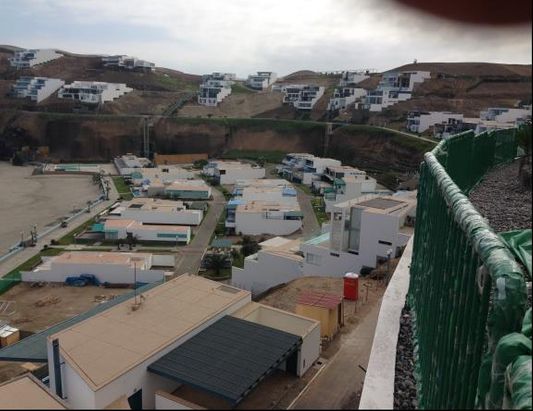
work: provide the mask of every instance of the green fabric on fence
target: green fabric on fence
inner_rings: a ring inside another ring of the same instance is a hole
[[[520,331],[527,303],[527,294],[523,272],[509,248],[491,228],[471,203],[466,195],[484,176],[494,166],[513,160],[516,150],[515,132],[506,130],[476,135],[471,131],[441,142],[431,153],[426,153],[420,169],[420,180],[408,302],[413,312],[413,337],[415,356],[415,375],[420,409],[491,407],[486,401],[489,396],[503,396],[503,380],[492,381],[493,356],[499,341],[509,333]],[[505,368],[498,372],[503,376]]]
[[[512,333],[502,337],[495,349],[491,373],[491,386],[487,401],[487,408],[492,409],[501,409],[502,407],[505,388],[505,372],[508,366],[514,362],[517,357],[524,355],[531,355],[532,344],[530,339],[520,333]]]
[[[516,409],[523,410],[532,409],[532,392],[531,388],[532,370],[532,359],[531,355],[527,355],[523,356],[520,356],[511,364],[507,368],[505,374],[505,385],[506,389],[504,394],[503,405],[503,409]]]
[[[523,320],[521,332],[527,337],[531,339],[532,337],[532,309],[530,308],[526,313]]]
[[[526,229],[524,230],[516,230],[500,233],[499,235],[508,246],[514,254],[522,263],[525,266],[530,278],[532,277],[532,229]]]

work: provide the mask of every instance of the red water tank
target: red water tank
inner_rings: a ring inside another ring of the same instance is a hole
[[[349,272],[344,275],[344,298],[350,300],[358,300],[359,278],[359,274]]]

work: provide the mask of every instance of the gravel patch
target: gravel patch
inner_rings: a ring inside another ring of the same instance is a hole
[[[395,371],[394,394],[394,409],[418,409],[418,404],[415,379],[413,374],[414,370],[413,336],[410,310],[406,305],[402,310],[400,321],[400,329],[397,348]]]
[[[531,228],[532,222],[532,212],[531,187],[524,188],[521,184],[518,175],[519,164],[520,160],[517,160],[511,163],[498,166],[491,171],[470,194],[470,200],[477,209],[487,220],[496,233],[507,231]]]

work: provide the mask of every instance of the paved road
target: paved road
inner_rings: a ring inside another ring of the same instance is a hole
[[[208,212],[195,236],[189,245],[179,248],[176,259],[175,274],[180,275],[186,273],[196,274],[200,266],[201,258],[205,250],[209,246],[209,241],[220,216],[223,211],[226,202],[223,195],[217,189],[213,188],[212,192],[213,200],[210,204]]]
[[[358,403],[358,397],[362,389],[365,373],[359,366],[367,368],[381,301],[380,299],[361,323],[348,334],[339,336],[342,338],[340,349],[329,362],[321,373],[308,387],[296,402],[292,405],[291,409],[355,409]]]
[[[321,228],[318,223],[316,216],[311,203],[312,196],[307,194],[299,187],[295,186],[297,191],[298,201],[300,205],[301,210],[304,215],[302,232],[298,232],[288,237],[302,237],[306,238],[310,236],[319,232]]]
[[[49,244],[51,239],[58,239],[68,233],[72,230],[114,203],[118,198],[118,194],[112,181],[110,184],[110,192],[109,196],[110,200],[105,201],[91,208],[91,213],[83,213],[69,221],[68,227],[64,228],[59,228],[39,239],[35,247],[29,247],[13,255],[0,263],[0,277],[2,277],[9,272],[33,256],[39,253],[42,248],[45,244]]]
[[[374,127],[381,128],[381,129],[393,132],[410,137],[418,139],[435,144],[435,146],[438,142],[434,140],[433,140],[414,134],[398,130],[385,127],[377,126],[372,126]]]

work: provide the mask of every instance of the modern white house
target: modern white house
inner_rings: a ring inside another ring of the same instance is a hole
[[[60,87],[66,83],[61,79],[57,79],[44,77],[38,77],[20,76],[12,87],[12,91],[11,96],[19,98],[27,98],[38,103],[47,98],[60,88]]]
[[[198,97],[198,104],[208,106],[216,106],[226,98],[232,91],[231,87],[237,76],[233,73],[223,73],[215,72],[215,73],[204,75],[202,78],[202,83],[199,88]]]
[[[193,173],[181,167],[173,165],[164,165],[166,166],[148,167],[144,167],[134,170],[131,174],[131,180],[134,186],[141,186],[155,180],[159,180],[164,183],[170,183],[176,180],[184,180],[191,179],[195,176]]]
[[[335,159],[318,157],[307,153],[289,153],[284,158],[281,165],[277,169],[278,173],[289,180],[292,181],[310,186],[314,180],[319,180],[328,167],[338,166],[342,165],[340,161]]]
[[[65,282],[66,278],[86,274],[94,275],[101,283],[130,284],[137,282],[148,283],[163,280],[166,271],[159,269],[153,269],[153,255],[148,253],[104,252],[80,251],[70,251],[51,257],[43,257],[43,262],[31,271],[21,271],[21,277],[23,282]]]
[[[211,160],[203,169],[202,173],[206,176],[211,177],[220,184],[234,184],[237,180],[260,179],[265,177],[265,168],[237,161]]]
[[[175,243],[184,244],[189,244],[191,237],[191,230],[190,226],[145,224],[133,219],[121,219],[109,218],[102,224],[95,225],[101,225],[101,229],[105,236],[105,240],[113,240],[126,239],[129,234],[133,235],[138,241],[150,241]]]
[[[11,66],[17,68],[17,69],[30,68],[36,65],[45,63],[59,58],[63,56],[62,54],[58,53],[53,49],[24,49],[26,50],[15,51],[13,56],[8,59]]]
[[[182,201],[167,200],[151,198],[138,197],[128,201],[123,201],[109,211],[110,216],[120,217],[122,219],[135,220],[143,224],[189,225],[199,225],[203,217],[203,211],[187,209]]]
[[[264,71],[261,71],[254,75],[249,75],[246,84],[251,88],[261,90],[265,90],[276,81],[277,77],[276,73]]]
[[[58,93],[58,98],[67,99],[89,104],[102,104],[119,98],[123,95],[132,91],[133,89],[122,83],[112,83],[89,81],[75,81],[72,83],[61,87]]]
[[[114,157],[113,161],[118,172],[122,176],[130,180],[132,173],[139,172],[142,174],[142,170],[150,166],[152,162],[147,158],[143,157],[139,157],[130,153],[120,156]]]
[[[328,231],[306,241],[285,239],[280,237],[261,243],[261,250],[256,254],[246,257],[243,269],[232,267],[232,284],[241,288],[249,290],[255,295],[263,292],[272,287],[303,276],[320,276],[341,277],[348,272],[359,272],[364,267],[375,268],[378,263],[397,256],[400,249],[406,245],[413,232],[409,221],[414,218],[416,205],[416,192],[405,195],[384,196],[376,195],[366,195],[334,206]]]
[[[358,176],[367,177],[366,172],[351,166],[343,165],[328,165],[323,171],[322,175],[331,182],[333,182],[337,179],[342,179],[349,176]],[[371,187],[369,186],[364,188],[365,191],[372,191]],[[369,179],[367,184],[372,185],[372,180]]]
[[[394,105],[401,101],[405,101],[411,98],[415,85],[423,82],[432,77],[429,71],[403,71],[401,72],[389,72],[383,73],[382,78],[376,89],[369,91],[367,95],[363,100],[363,106],[370,111],[379,112],[384,108]]]
[[[524,121],[529,118],[531,119],[532,112],[531,105],[527,108],[489,108],[486,110],[480,112],[480,119],[487,121],[493,121],[501,123],[514,123],[518,121]]]
[[[236,287],[251,291],[254,296],[263,292],[277,285],[285,283],[305,275],[303,271],[304,259],[303,255],[300,251],[300,247],[302,242],[300,239],[289,239],[281,237],[275,237],[259,244],[260,250],[256,253],[245,258],[243,268],[233,266],[231,284]]]
[[[159,178],[154,179],[146,181],[144,181],[140,187],[141,193],[148,197],[163,197],[176,200],[207,200],[211,198],[212,189],[204,180],[192,179],[163,180]]]
[[[326,87],[313,85],[286,85],[281,88],[282,93],[284,93],[283,99],[283,103],[292,105],[299,110],[311,110],[316,103],[324,93]]]
[[[325,212],[330,213],[333,209],[334,205],[343,202],[357,198],[367,194],[376,193],[376,188],[377,180],[365,174],[351,175],[347,175],[341,178],[336,178],[333,180],[331,188],[326,189],[323,191],[325,207]]]
[[[364,71],[342,71],[341,78],[339,82],[340,87],[353,86],[370,77],[368,71],[362,70]]]
[[[337,87],[334,91],[333,95],[328,104],[328,111],[343,110],[347,109],[348,107],[367,95],[367,91],[363,88],[347,87]]]
[[[145,291],[141,295],[119,303],[72,324],[47,337],[47,356],[51,391],[64,400],[71,409],[96,409],[115,408],[119,402],[132,409],[194,409],[205,408],[204,399],[214,396],[221,398],[227,407],[235,407],[267,376],[277,369],[302,377],[318,358],[320,351],[320,322],[274,308],[251,302],[251,292],[195,276],[183,275]]]
[[[138,58],[133,56],[123,55],[114,55],[102,57],[102,62],[104,67],[109,68],[113,68],[129,70],[136,71],[155,71],[155,63],[144,60]]]
[[[289,235],[302,228],[303,214],[297,201],[291,203],[272,200],[258,200],[248,201],[236,199],[228,202],[227,208],[228,212],[225,224],[228,231],[232,231],[239,235],[259,235],[263,234],[278,235]]]
[[[432,111],[430,112],[413,111],[413,112],[408,113],[406,130],[415,133],[422,133],[428,130],[437,124],[446,125],[451,125],[463,122],[464,118],[463,114],[457,113]]]

